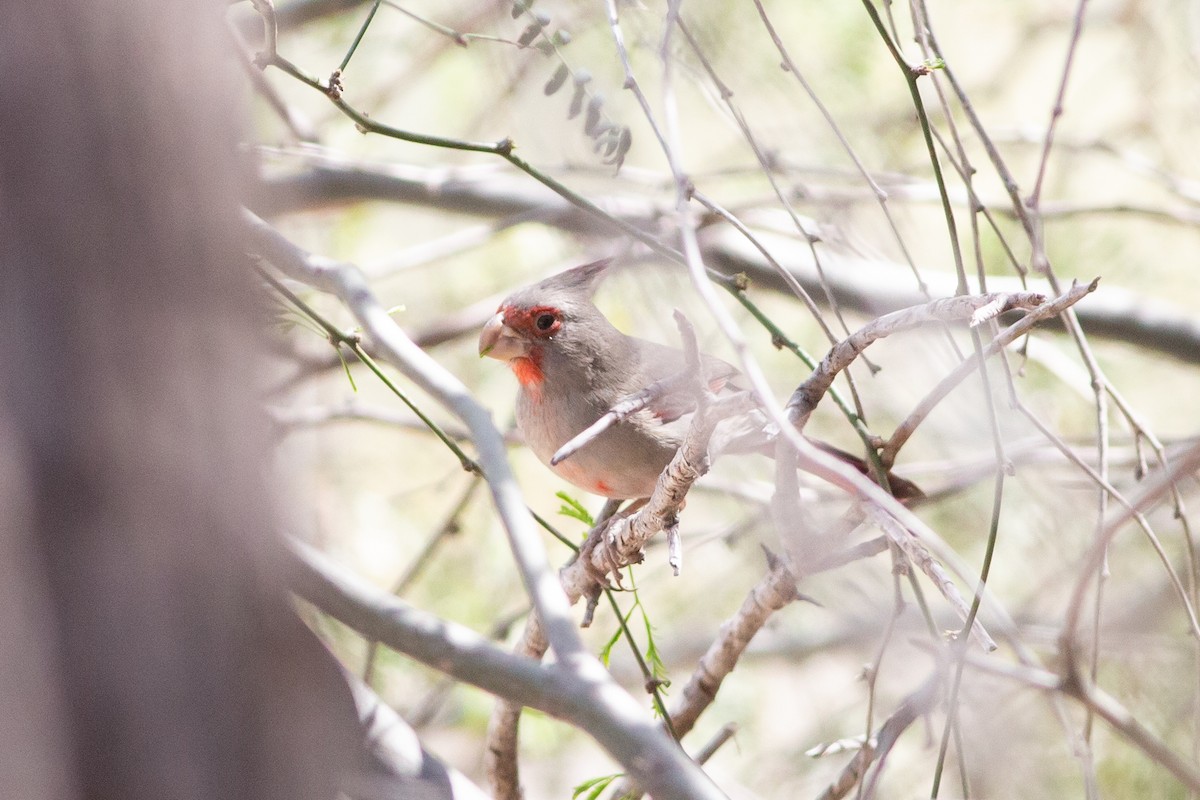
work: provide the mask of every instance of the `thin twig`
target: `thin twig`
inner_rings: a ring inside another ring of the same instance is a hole
[[[802,429],[839,372],[845,369],[868,346],[879,339],[900,331],[931,322],[968,320],[972,327],[1002,312],[1015,309],[1032,310],[1041,307],[1046,301],[1045,296],[1034,292],[1021,292],[1010,294],[996,294],[960,296],[936,300],[921,306],[915,306],[878,317],[833,347],[811,375],[793,393],[787,404],[788,417],[797,428]]]
[[[896,429],[880,451],[880,456],[885,465],[891,464],[902,446],[937,404],[955,387],[977,368],[977,359],[973,358],[961,363],[934,387]],[[1090,283],[1073,285],[1067,292],[1029,313],[1019,321],[1000,332],[980,353],[981,358],[987,359],[1029,331],[1033,326],[1046,319],[1061,313],[1096,289],[1099,278]]]
[[[1015,665],[993,659],[985,659],[969,653],[965,658],[968,666],[978,671],[1016,681],[1041,691],[1068,695],[1091,709],[1112,726],[1119,735],[1173,775],[1193,792],[1200,791],[1200,768],[1178,755],[1114,698],[1085,680],[1081,681],[1071,677],[1064,678],[1050,671],[1025,665]]]
[[[835,780],[818,796],[818,800],[839,800],[847,795],[855,785],[866,785],[861,783],[872,763],[879,762],[875,775],[879,775],[883,761],[903,732],[909,728],[915,721],[932,710],[937,702],[940,677],[935,673],[905,699],[881,726],[871,741],[865,742]]]

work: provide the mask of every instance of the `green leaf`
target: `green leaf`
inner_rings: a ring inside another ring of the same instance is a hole
[[[574,800],[581,798],[585,800],[594,800],[617,779],[623,777],[624,773],[613,774],[590,779],[583,782],[575,787],[573,791],[572,798]]]
[[[612,649],[620,640],[633,613],[634,609],[632,607],[624,617],[624,625],[618,625],[613,634],[602,649],[598,657],[601,661],[605,668],[609,667]],[[632,646],[636,647],[636,643],[631,642]]]
[[[353,392],[357,393],[358,391],[349,364],[345,358],[340,347],[335,347],[335,351],[338,355],[340,361],[344,370]]]
[[[647,646],[645,652],[645,658],[650,666],[654,678],[660,682],[660,687],[664,690],[670,686],[670,681],[667,677],[667,669],[661,658],[654,639],[654,628],[639,599],[636,607],[641,611],[647,639]]]
[[[555,494],[563,503],[558,512],[560,515],[577,520],[584,523],[590,528],[595,524],[594,519],[580,501],[569,495],[564,491],[560,491]]]

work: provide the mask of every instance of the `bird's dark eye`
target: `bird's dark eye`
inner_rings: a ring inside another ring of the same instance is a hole
[[[537,316],[535,320],[535,325],[539,331],[547,331],[553,326],[556,321],[556,317],[552,314],[548,313],[544,313]]]

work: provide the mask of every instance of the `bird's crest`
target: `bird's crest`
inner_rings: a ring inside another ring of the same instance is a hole
[[[612,262],[613,258],[604,258],[579,266],[575,267],[549,277],[537,284],[536,288],[541,291],[559,292],[564,291],[574,295],[589,298],[594,294],[599,277],[605,272]]]

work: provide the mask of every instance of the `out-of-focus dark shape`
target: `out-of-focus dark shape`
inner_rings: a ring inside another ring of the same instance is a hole
[[[333,662],[295,616],[278,575],[279,548],[264,467],[267,450],[255,390],[253,285],[235,239],[239,183],[232,116],[239,94],[221,29],[225,3],[163,0],[51,0],[7,5],[0,34],[0,421],[0,796],[17,798],[221,798],[332,798],[358,743],[352,702]]]

